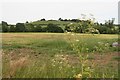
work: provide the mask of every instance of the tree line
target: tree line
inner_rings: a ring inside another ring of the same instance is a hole
[[[47,24],[47,27],[41,27],[41,25],[39,24],[25,23],[27,24],[23,23],[18,23],[15,25],[8,25],[7,22],[2,21],[2,32],[49,32],[62,33],[64,32],[62,28],[55,24],[49,23],[51,24]]]
[[[96,22],[94,22],[91,20],[84,20],[74,19],[68,20],[66,19],[64,20],[60,18],[56,21],[66,21],[70,22],[65,25],[64,24],[64,28],[60,27],[61,26],[53,23],[46,24],[46,27],[44,27],[39,24],[33,24],[28,22],[24,23],[16,23],[16,25],[11,25],[4,21],[2,21],[2,32],[50,32],[61,33],[68,32],[83,33],[89,33],[100,34],[98,33],[103,34],[117,34],[119,33],[119,29],[118,25],[114,25],[114,19],[106,21],[104,24]],[[41,19],[40,21],[46,21],[45,19]]]

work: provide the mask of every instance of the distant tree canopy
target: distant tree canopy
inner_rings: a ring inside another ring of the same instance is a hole
[[[10,32],[15,32],[16,30],[15,26],[13,25],[8,25],[10,26],[9,31]]]
[[[25,32],[26,30],[24,23],[17,23],[16,26],[16,30],[15,28],[16,32]]]
[[[27,23],[25,24],[26,30],[26,32],[34,32],[35,30],[33,29],[35,29],[33,24],[29,23]]]
[[[64,32],[61,27],[59,27],[56,25],[51,23],[47,25],[46,30],[47,32],[51,32],[62,33]]]
[[[57,19],[60,21],[63,21],[63,19],[61,18]]]
[[[120,33],[118,25],[115,25],[114,23],[115,19],[113,18],[110,20],[104,22],[106,23],[100,23],[92,21],[91,19],[87,20],[71,19],[64,19],[60,18],[57,20],[45,20],[44,18],[40,20],[35,22],[30,22],[26,21],[25,23],[18,23],[15,25],[8,24],[7,22],[3,21],[2,22],[1,26],[2,25],[1,29],[2,27],[2,32],[47,32],[58,33],[62,33],[68,31],[66,32],[82,33],[86,33],[99,34],[97,33],[104,34],[116,34]]]
[[[41,24],[40,26],[39,24],[34,27],[35,32],[42,32],[42,29]]]
[[[44,18],[39,21],[46,21]]]
[[[7,22],[3,21],[2,22],[2,32],[8,32],[9,30]]]

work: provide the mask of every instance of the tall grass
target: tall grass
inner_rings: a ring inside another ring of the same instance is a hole
[[[9,34],[2,34],[4,35],[3,40],[3,68],[3,77],[23,78],[117,78],[118,76],[118,72],[117,74],[118,69],[117,62],[116,60],[111,60],[111,56],[114,55],[113,53],[117,52],[117,47],[114,47],[114,48],[110,46],[113,42],[117,41],[117,36],[115,35],[99,35],[79,34],[52,34],[37,34],[39,33],[33,34],[32,33],[26,34],[22,34],[13,33]],[[108,62],[103,62],[106,60]],[[11,64],[11,67],[8,66]],[[19,67],[17,66],[19,63]]]

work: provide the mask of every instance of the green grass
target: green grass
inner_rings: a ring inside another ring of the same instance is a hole
[[[69,23],[71,22],[66,21],[68,22],[62,21],[34,21],[33,24],[37,24],[46,25],[50,23],[52,23],[60,25],[64,25]],[[74,23],[74,22],[73,21],[73,23]]]
[[[71,23],[70,21],[35,21],[31,23],[34,24],[38,24],[42,26],[43,27],[47,26],[48,24],[53,23],[59,26],[64,29],[67,24]],[[72,23],[76,23],[77,22],[72,22]]]
[[[83,77],[90,77],[87,73],[91,74],[92,79],[93,78],[102,78],[100,77],[113,78],[111,77],[117,78],[118,76],[117,72],[118,68],[116,62],[114,64],[113,59],[115,55],[116,57],[117,47],[114,47],[114,48],[110,46],[113,42],[117,41],[118,36],[116,35],[112,35],[102,34],[98,35],[84,34],[79,34],[73,35],[65,33],[57,33],[59,34],[53,33],[3,33],[2,43],[3,49],[3,73],[3,77],[11,77],[9,76],[16,78],[74,78],[77,74],[81,74],[82,69],[81,68],[80,57],[79,59],[78,55],[89,55],[87,59],[89,61],[84,65],[87,65],[85,69],[88,67],[92,66],[91,61],[93,60],[94,64],[91,68],[91,69],[87,71],[85,70],[86,73],[82,74]],[[73,49],[72,44],[74,44],[76,49],[78,49],[80,53],[79,54]],[[12,65],[11,67],[7,66],[11,63]],[[112,66],[114,67],[109,67],[108,64]],[[15,62],[14,63],[9,62],[11,61]],[[110,58],[110,60],[108,59],[106,58]],[[101,59],[100,61],[99,63],[99,59]],[[105,63],[103,62],[108,61]],[[75,41],[78,40],[80,41]]]

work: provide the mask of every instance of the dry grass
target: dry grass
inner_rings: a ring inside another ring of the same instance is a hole
[[[11,33],[3,33],[2,35],[2,39],[11,38],[11,39],[14,38],[35,38],[39,39],[37,38],[42,39],[52,39],[50,38],[54,39],[56,37],[57,38],[58,37],[59,39],[60,35],[62,38],[63,34],[62,33],[58,33],[56,36],[53,32],[53,34],[51,33],[17,33],[11,34],[13,33],[9,34]],[[43,36],[43,34],[44,34],[44,35]]]
[[[62,38],[64,37],[62,36],[66,37],[64,36],[69,36],[69,34],[61,33],[56,33],[58,34],[52,33],[13,33],[15,34],[11,33],[1,33],[0,34],[2,34],[2,39],[6,39],[7,37],[7,39],[18,38],[33,38],[37,39],[35,38],[39,39],[37,38],[42,39],[50,39],[59,38],[57,39]],[[118,38],[118,35],[114,35],[102,34],[98,35],[100,34],[95,34],[97,35],[94,35],[96,37],[105,39],[109,39]],[[83,37],[83,38],[88,37],[92,36],[90,37],[94,36],[90,34],[76,34],[79,36]]]
[[[14,76],[17,70],[22,68],[26,66],[28,62],[28,56],[24,57],[19,58],[21,59],[15,60],[11,60],[10,63],[10,68],[9,75],[10,77]]]
[[[29,54],[27,53],[32,53],[32,50],[28,49],[27,49],[21,48],[23,49],[18,49],[12,50],[8,52],[9,51],[3,51],[2,56],[4,61],[4,65],[5,69],[9,70],[5,73],[6,74],[2,76],[5,77],[10,78],[13,77],[15,74],[16,76],[16,71],[18,71],[18,70],[23,68],[29,65],[30,61],[29,58]]]

